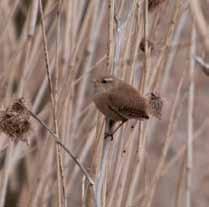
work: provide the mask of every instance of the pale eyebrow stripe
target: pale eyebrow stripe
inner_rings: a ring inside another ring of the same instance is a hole
[[[108,82],[110,82],[114,80],[111,78],[105,78],[104,80]]]

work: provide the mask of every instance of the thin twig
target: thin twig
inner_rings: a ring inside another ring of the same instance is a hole
[[[57,134],[50,129],[49,129],[47,125],[36,116],[33,112],[28,109],[27,109],[31,116],[36,120],[53,136],[56,143],[56,144],[60,145],[73,160],[79,167],[82,172],[86,177],[91,185],[94,185],[94,181],[93,180],[85,168],[76,157],[60,140],[62,140],[61,138],[57,136]]]

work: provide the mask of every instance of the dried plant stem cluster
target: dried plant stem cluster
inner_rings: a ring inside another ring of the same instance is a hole
[[[208,66],[207,62],[208,44],[208,24],[207,1],[157,0],[36,0],[29,1],[10,0],[0,0],[0,91],[2,108],[0,112],[0,206],[33,207],[37,206],[64,207],[70,206],[77,207],[128,207],[141,206],[145,207],[184,206],[208,206],[208,168],[208,160],[205,155],[208,151],[208,95]],[[106,75],[111,75],[134,90],[135,98],[131,99],[129,89],[120,96],[123,87],[109,93],[97,103],[101,112],[93,104],[94,87],[91,81],[94,77]],[[114,134],[114,139],[104,139],[104,135],[114,124],[114,131],[121,123],[125,122]],[[109,113],[111,120],[105,129],[105,118]],[[29,102],[30,106],[19,98],[23,97]],[[107,102],[109,108],[102,108]],[[193,154],[193,144],[195,140],[195,150]],[[139,103],[143,103],[141,108]]]

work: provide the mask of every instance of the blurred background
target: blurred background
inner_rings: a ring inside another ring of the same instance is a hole
[[[209,207],[209,78],[208,56],[209,48],[208,28],[209,20],[209,1],[181,0],[42,0],[0,0],[0,90],[2,111],[13,103],[16,98],[24,97],[27,107],[54,131],[85,167],[93,179],[97,178],[103,142],[104,118],[95,107],[91,100],[93,95],[91,79],[97,75],[111,73],[132,85],[144,95],[151,91],[157,91],[164,100],[162,120],[151,119],[142,123],[132,120],[125,124],[115,135],[109,153],[104,207],[131,207],[144,206],[167,207],[196,206]],[[13,142],[8,135],[1,132],[0,145],[0,207],[61,206],[95,206],[93,195],[87,181],[77,165],[62,149],[55,145],[53,138],[41,124],[31,118],[31,131],[26,135],[28,143],[20,141]]]

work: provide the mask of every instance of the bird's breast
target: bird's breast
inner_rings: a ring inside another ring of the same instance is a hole
[[[102,113],[107,117],[115,121],[119,121],[124,119],[115,111],[113,109],[111,106],[111,103],[107,95],[108,94],[99,94],[101,95],[97,95],[94,99],[94,102],[96,106],[99,110]]]

